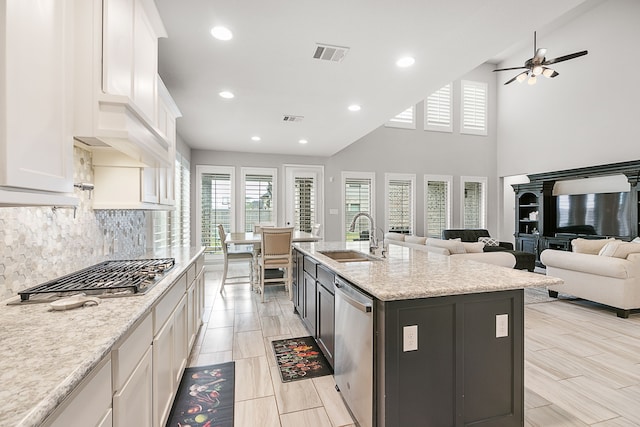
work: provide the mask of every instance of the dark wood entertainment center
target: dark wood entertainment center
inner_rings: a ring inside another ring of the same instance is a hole
[[[528,175],[529,183],[512,185],[516,194],[515,208],[516,224],[514,236],[517,250],[536,254],[536,265],[543,266],[539,259],[540,253],[545,249],[571,250],[571,240],[577,237],[596,238],[615,237],[624,239],[630,236],[587,235],[566,233],[560,234],[556,233],[556,199],[553,195],[554,184],[559,181],[618,175],[625,175],[630,185],[629,199],[628,226],[631,239],[638,235],[640,211],[638,182],[640,178],[640,160],[632,161]],[[533,212],[538,212],[537,216],[529,214]]]

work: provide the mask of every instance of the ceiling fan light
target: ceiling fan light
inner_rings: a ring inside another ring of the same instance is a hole
[[[549,78],[553,75],[554,71],[554,70],[549,68],[545,68],[543,72],[542,73],[545,77]]]
[[[527,74],[528,73],[524,72],[520,74],[516,77],[516,81],[519,83],[522,83],[527,78]]]
[[[543,71],[543,67],[541,65],[537,65],[533,67],[532,72],[533,75],[536,76],[540,75]]]
[[[533,85],[536,84],[537,80],[537,77],[534,75],[533,75],[529,78],[528,83],[529,85]]]

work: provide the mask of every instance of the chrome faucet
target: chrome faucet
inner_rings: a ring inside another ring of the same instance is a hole
[[[358,212],[354,217],[348,231],[352,232],[355,231],[355,225],[357,220],[362,216],[368,218],[370,222],[370,226],[369,241],[370,242],[369,247],[370,253],[373,254],[378,247],[378,243],[376,237],[376,229],[374,221],[371,215],[365,212]]]

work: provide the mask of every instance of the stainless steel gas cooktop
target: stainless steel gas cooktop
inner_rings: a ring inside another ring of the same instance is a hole
[[[48,302],[55,298],[66,297],[82,292],[88,295],[109,296],[124,296],[142,294],[152,288],[162,277],[168,271],[175,265],[175,258],[162,258],[160,259],[147,259],[106,261],[38,285],[19,292],[21,302]]]

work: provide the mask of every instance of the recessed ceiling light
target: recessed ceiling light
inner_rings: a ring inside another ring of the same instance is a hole
[[[223,91],[219,93],[219,96],[223,98],[228,99],[234,98],[235,95],[232,92],[228,91]]]
[[[361,110],[361,106],[356,104],[352,104],[354,105],[350,105],[348,108],[349,111],[356,112]]]
[[[213,37],[219,40],[226,41],[232,39],[233,35],[231,31],[227,28],[223,26],[216,26],[211,29],[211,33]]]
[[[307,144],[308,142],[308,140],[304,139],[300,139],[299,142],[301,144]]]
[[[258,136],[252,136],[251,139],[252,141],[256,141],[257,142],[261,140],[262,139]]]
[[[407,57],[403,57],[399,59],[396,61],[396,65],[401,68],[404,68],[412,66],[415,62],[415,58],[408,56]]]

